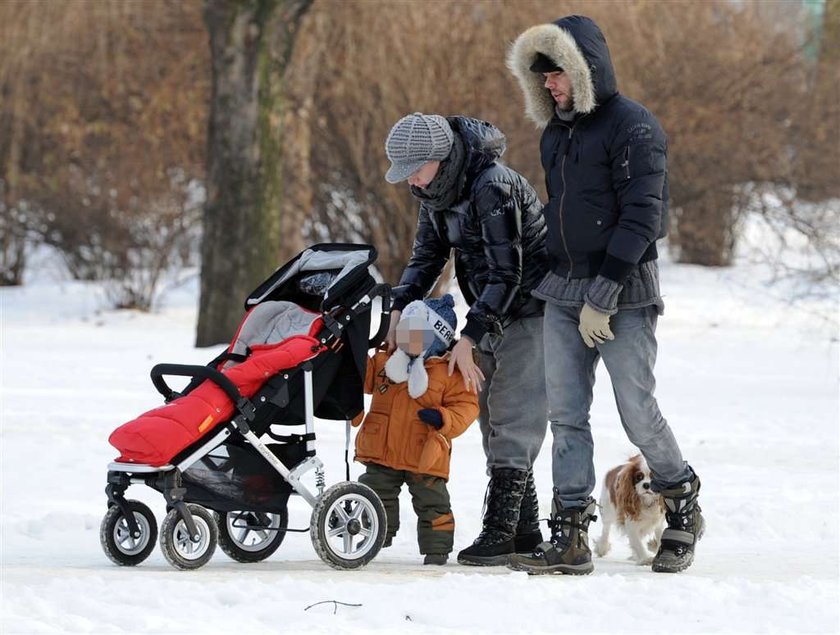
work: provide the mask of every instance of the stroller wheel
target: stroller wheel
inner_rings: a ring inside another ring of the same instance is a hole
[[[238,511],[223,513],[216,513],[215,517],[218,528],[218,545],[224,553],[234,560],[245,563],[262,561],[274,553],[284,540],[288,523],[288,514],[285,510],[280,514],[258,512]]]
[[[325,562],[336,569],[354,569],[362,567],[368,563],[377,555],[385,539],[386,527],[385,511],[381,501],[374,491],[361,483],[349,482],[342,482],[327,489],[318,500],[314,508],[310,525],[310,535],[316,551]]]
[[[157,535],[157,525],[153,512],[144,504],[135,500],[127,500],[127,506],[132,511],[139,530],[139,535],[132,536],[126,518],[118,505],[112,505],[103,518],[100,528],[100,541],[103,549],[108,558],[115,563],[122,566],[134,566],[145,560],[153,550]]]
[[[161,526],[160,541],[161,549],[168,562],[175,568],[186,570],[199,568],[208,562],[214,553],[217,541],[217,528],[211,513],[197,505],[191,504],[187,506],[194,520],[198,533],[198,540],[193,540],[185,523],[177,509],[173,509],[168,513]]]

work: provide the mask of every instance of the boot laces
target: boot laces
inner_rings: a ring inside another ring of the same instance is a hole
[[[547,523],[551,531],[551,535],[550,542],[556,547],[561,549],[566,547],[570,542],[572,529],[577,529],[583,532],[588,532],[589,523],[598,520],[596,515],[586,516],[584,521],[580,523],[573,522],[573,518],[577,515],[581,518],[585,518],[582,512],[575,513],[560,513],[547,519]],[[562,531],[562,527],[569,527],[568,536]]]

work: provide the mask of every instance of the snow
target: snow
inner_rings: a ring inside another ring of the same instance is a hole
[[[703,479],[702,503],[708,526],[693,567],[679,575],[662,575],[632,564],[626,540],[614,534],[612,551],[588,577],[531,577],[502,568],[466,568],[452,561],[444,567],[423,567],[416,547],[415,520],[407,494],[403,494],[400,535],[365,570],[344,572],[330,569],[316,555],[307,534],[289,534],[276,554],[261,564],[234,563],[218,550],[207,567],[187,573],[170,568],[158,549],[138,568],[115,567],[101,552],[98,530],[105,509],[105,466],[117,455],[106,439],[115,426],[160,403],[147,374],[157,362],[207,363],[220,349],[194,349],[197,280],[169,292],[153,314],[107,311],[99,285],[67,281],[54,261],[45,258],[21,288],[2,288],[0,493],[2,589],[0,629],[4,634],[31,633],[555,633],[559,632],[656,633],[838,632],[838,344],[836,292],[793,300],[785,285],[767,286],[768,268],[742,260],[731,269],[707,269],[662,262],[662,282],[667,308],[659,326],[658,398],[687,458]],[[477,424],[454,443],[451,491],[456,522],[456,550],[468,546],[478,533],[486,478]],[[634,452],[619,425],[606,374],[600,367],[592,416],[598,476]],[[318,454],[326,464],[328,485],[343,479],[344,424],[319,421]],[[542,516],[549,515],[550,434],[535,469]],[[161,522],[165,511],[162,496],[147,488],[134,485],[127,494],[150,505]],[[308,526],[309,507],[295,498],[290,509],[292,527]]]

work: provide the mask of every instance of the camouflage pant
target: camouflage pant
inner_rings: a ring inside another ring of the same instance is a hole
[[[399,496],[402,484],[407,484],[412,498],[412,503],[418,518],[417,531],[419,550],[421,554],[449,554],[453,547],[455,522],[451,510],[450,499],[445,480],[439,477],[392,469],[388,467],[372,463],[366,465],[366,472],[359,477],[360,482],[372,488],[379,496],[385,507],[387,522],[387,540],[393,539],[399,528]]]

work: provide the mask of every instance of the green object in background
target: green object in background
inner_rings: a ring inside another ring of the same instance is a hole
[[[806,36],[808,40],[805,45],[805,54],[808,59],[812,61],[817,61],[819,57],[820,46],[823,34],[823,20],[825,12],[825,6],[826,0],[802,0],[803,9],[805,13],[806,27]]]

